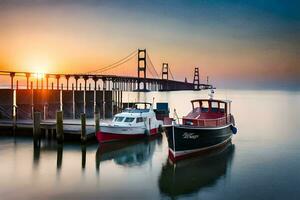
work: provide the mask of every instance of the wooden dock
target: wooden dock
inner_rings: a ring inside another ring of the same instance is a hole
[[[15,122],[11,120],[0,120],[0,136],[11,136],[15,134],[17,136],[33,136],[33,130],[34,126],[33,120],[18,120]],[[63,119],[63,128],[64,136],[66,141],[81,141],[81,133],[82,127],[80,119]],[[48,120],[41,120],[40,124],[40,128],[42,132],[42,137],[49,138],[56,138],[56,120],[50,119]],[[96,131],[95,120],[93,119],[87,119],[85,128],[87,141],[96,141],[95,135]],[[100,120],[99,126],[106,124],[111,122],[111,119]],[[171,125],[164,125],[163,128],[167,129],[171,128]],[[14,134],[12,130],[16,130]]]
[[[13,130],[15,127],[16,133],[16,135],[25,136],[32,136],[33,124],[33,120],[18,120],[15,122],[11,120],[0,120],[0,136],[3,135],[12,135],[11,131],[4,131],[7,130]],[[64,119],[63,122],[63,128],[64,134],[67,140],[76,140],[80,141],[81,133],[81,120],[79,119]],[[40,127],[45,137],[55,137],[56,131],[56,120],[41,120]],[[94,119],[87,119],[86,122],[86,134],[87,140],[94,140],[95,138],[95,134],[96,130],[95,123]],[[101,120],[100,125],[106,123],[108,123],[112,120],[109,119],[105,120]]]

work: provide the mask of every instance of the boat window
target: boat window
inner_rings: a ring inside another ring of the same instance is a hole
[[[208,106],[208,101],[202,101],[201,107],[201,111],[204,112],[208,112],[209,104]]]
[[[138,117],[136,121],[137,123],[144,122],[143,118],[142,117]]]
[[[211,102],[211,112],[218,112],[218,102]]]
[[[122,122],[124,118],[125,117],[116,117],[115,120],[117,122]]]
[[[225,111],[225,103],[220,103],[220,107],[219,108],[221,113],[224,113]]]
[[[195,110],[200,107],[201,107],[201,102],[199,101],[195,101],[194,103],[193,101],[193,106],[194,110]]]
[[[133,122],[135,118],[131,117],[127,117],[124,122]]]

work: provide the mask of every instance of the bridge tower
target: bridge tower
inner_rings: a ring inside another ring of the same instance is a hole
[[[162,80],[168,80],[169,76],[169,70],[168,63],[163,63],[162,66]]]
[[[200,88],[200,83],[199,72],[199,68],[197,67],[195,67],[194,72],[194,78],[193,82],[194,86],[194,89],[199,90]]]
[[[146,49],[138,49],[138,90],[140,90],[141,74],[143,74],[143,90],[146,90],[146,85],[145,81],[146,77]]]
[[[163,63],[162,66],[162,80],[167,80],[166,83],[163,84],[163,88],[161,89],[165,90],[168,90],[169,88],[168,82],[169,78],[169,68],[168,63]]]

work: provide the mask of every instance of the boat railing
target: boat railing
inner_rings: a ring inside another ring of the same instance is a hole
[[[228,115],[220,118],[212,119],[194,119],[182,118],[182,124],[187,125],[199,127],[218,127],[227,125],[233,122],[233,118],[232,115]]]

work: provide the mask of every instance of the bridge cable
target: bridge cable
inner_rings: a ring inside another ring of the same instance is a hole
[[[151,73],[153,77],[155,77],[159,78],[159,75],[156,70],[153,64],[151,59],[150,58],[149,54],[147,52],[147,59],[150,61],[146,63],[149,63],[151,65],[147,65],[149,69],[149,71],[153,71],[149,73]],[[155,75],[153,75],[154,72]]]
[[[171,76],[173,80],[175,80],[171,70],[169,67],[169,71]]]
[[[125,62],[122,62],[126,60],[126,62],[131,59],[133,55],[134,57],[137,53],[137,50],[134,50],[134,51],[130,53],[130,54],[123,58],[111,64],[106,66],[100,67],[96,70],[90,71],[86,73],[96,73],[100,71],[101,73],[103,70],[107,71],[106,69],[108,68],[110,68],[108,69],[113,68],[125,63]]]
[[[99,69],[98,73],[104,72],[118,67],[127,62],[136,56],[136,54],[133,55],[127,59],[123,61],[120,63],[119,63],[116,65],[109,67],[107,67],[103,69]]]

